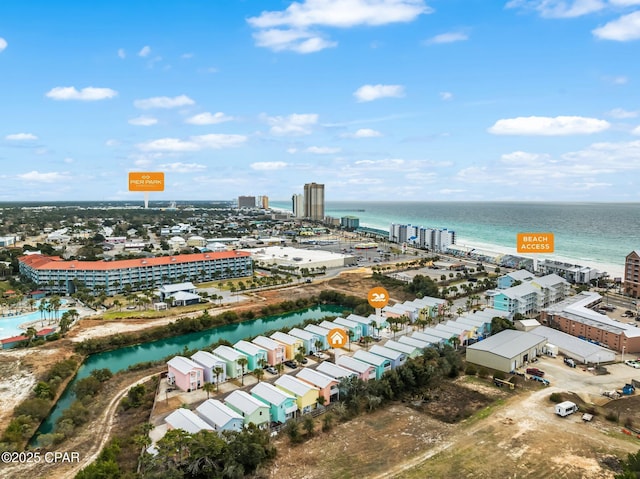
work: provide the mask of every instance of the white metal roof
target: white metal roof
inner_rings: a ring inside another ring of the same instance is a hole
[[[181,429],[189,433],[194,434],[204,429],[208,430],[212,430],[212,427],[192,411],[184,408],[179,408],[174,411],[165,418],[165,422],[175,429]]]
[[[250,415],[260,408],[268,408],[268,405],[255,397],[244,391],[238,390],[234,390],[230,395],[225,398],[225,403],[226,403],[242,411],[246,415]]]
[[[277,331],[269,337],[274,340],[288,345],[293,346],[300,343],[301,339],[279,331]]]
[[[251,393],[256,395],[263,399],[271,404],[278,406],[288,400],[295,400],[295,397],[273,386],[272,384],[264,382],[260,382],[250,390]]]
[[[441,343],[446,340],[443,337],[439,336],[432,335],[425,332],[415,332],[409,337],[423,341],[426,341],[432,344],[437,344]]]
[[[296,378],[309,382],[311,384],[320,388],[325,388],[333,383],[338,381],[334,378],[312,369],[307,368],[303,368],[296,374]]]
[[[180,291],[195,290],[196,286],[191,282],[185,282],[181,283],[178,283],[160,286],[159,290],[163,293],[168,294],[178,292]]]
[[[407,355],[413,354],[416,350],[420,348],[410,344],[392,340],[388,340],[384,345],[385,348],[394,350],[399,351]]]
[[[183,374],[187,374],[191,372],[194,368],[198,369],[202,369],[202,366],[201,366],[190,359],[182,356],[175,356],[167,362],[168,365],[174,368]]]
[[[370,348],[369,352],[375,355],[395,361],[399,361],[402,356],[406,356],[407,355],[403,352],[378,345],[374,345]]]
[[[303,396],[312,390],[317,390],[319,389],[289,375],[283,375],[276,380],[274,384],[281,387],[297,396]]]
[[[237,361],[240,357],[247,358],[246,354],[244,354],[229,346],[222,345],[217,347],[217,348],[213,350],[213,354],[222,358],[228,361]]]
[[[353,321],[343,318],[337,318],[332,322],[335,323],[335,324],[353,329],[361,329],[361,324],[357,322]]]
[[[528,332],[546,338],[548,342],[558,346],[559,350],[576,360],[583,362],[591,362],[593,363],[615,361],[615,352],[560,331],[544,326],[539,326]]]
[[[341,379],[345,377],[355,376],[357,374],[353,371],[343,367],[327,361],[323,361],[316,369],[318,371],[322,373],[337,379]]]
[[[369,352],[361,350],[357,350],[353,356],[354,358],[376,366],[383,366],[386,361],[389,361],[389,358]],[[395,350],[394,353],[398,353]]]
[[[545,338],[530,332],[525,332],[513,330],[505,330],[488,338],[468,346],[467,350],[471,349],[490,352],[498,356],[509,359],[513,358],[526,351],[539,345],[548,342]]]
[[[399,343],[408,345],[424,349],[432,345],[434,343],[407,336],[401,336],[398,340]]]
[[[252,344],[253,343],[259,346],[268,350],[284,349],[284,346],[280,343],[264,336],[258,336],[252,340]]]
[[[375,315],[373,318],[372,316],[366,317],[360,316],[352,313],[347,316],[346,319],[355,322],[368,325],[372,323],[371,322],[375,321]]]
[[[204,418],[211,423],[216,425],[218,427],[223,427],[234,419],[238,419],[242,420],[242,416],[218,400],[214,399],[208,399],[195,409],[203,418]]]
[[[246,354],[254,356],[259,355],[266,355],[267,351],[264,349],[250,342],[243,340],[236,342],[233,347],[237,350]]]
[[[327,337],[330,330],[314,324],[310,324],[304,327],[305,330],[317,335]]]
[[[354,358],[349,356],[339,356],[336,361],[338,365],[357,372],[361,374],[366,372],[370,370],[373,366],[368,363]]]
[[[192,355],[191,359],[206,368],[211,369],[218,365],[226,363],[221,358],[217,357],[209,352],[205,351],[199,351]]]
[[[290,330],[288,334],[299,339],[301,339],[307,341],[314,341],[316,337],[316,336],[309,331],[306,331],[298,328],[294,328]]]

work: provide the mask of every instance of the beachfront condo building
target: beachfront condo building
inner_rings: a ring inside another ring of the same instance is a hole
[[[640,297],[640,250],[635,250],[625,257],[624,286],[625,293],[635,298]]]
[[[304,218],[305,214],[304,199],[304,195],[300,194],[294,194],[292,197],[292,211],[295,218]]]
[[[447,229],[440,229],[430,228],[408,224],[391,224],[389,232],[389,241],[400,244],[408,244],[433,251],[446,251],[448,247],[454,245],[456,240],[455,232]]]
[[[542,275],[551,274],[555,274],[562,277],[571,283],[576,284],[588,284],[602,277],[606,274],[596,269],[586,266],[577,265],[560,261],[548,259],[539,261],[537,265],[537,272]]]
[[[158,287],[164,284],[189,281],[196,281],[200,282],[252,276],[252,261],[249,253],[240,251],[215,252],[112,261],[66,261],[59,257],[46,256],[41,254],[30,254],[19,258],[19,273],[37,284],[39,288],[51,293],[70,295],[81,285],[93,291],[103,291],[108,295],[118,294],[128,290],[139,290]]]
[[[324,184],[309,183],[304,185],[304,205],[305,217],[312,220],[320,221],[324,220],[325,207],[324,196]]]
[[[238,208],[255,208],[256,206],[256,200],[255,196],[239,196],[238,199]]]

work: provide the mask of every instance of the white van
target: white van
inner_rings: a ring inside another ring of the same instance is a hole
[[[565,401],[561,403],[555,405],[555,410],[556,414],[562,417],[565,417],[578,411],[578,406],[574,403],[570,401]]]

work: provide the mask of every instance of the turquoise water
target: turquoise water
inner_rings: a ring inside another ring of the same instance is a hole
[[[340,315],[345,308],[332,305],[321,305],[298,312],[275,316],[271,316],[241,323],[223,326],[205,331],[197,332],[102,353],[92,355],[83,363],[74,379],[67,387],[47,419],[42,424],[38,431],[39,435],[52,432],[56,421],[63,411],[70,406],[75,397],[73,390],[76,382],[90,375],[91,371],[98,369],[108,368],[114,373],[127,369],[131,365],[149,361],[156,361],[168,356],[181,353],[186,345],[190,349],[200,349],[208,346],[222,339],[235,343],[240,340],[256,336],[271,330],[276,330],[301,324],[308,319],[320,319],[329,315]]]
[[[15,316],[6,316],[0,318],[0,339],[2,339],[20,335],[24,333],[23,329],[19,328],[19,325],[27,322],[43,320],[36,327],[36,329],[46,328],[49,324],[49,319],[50,313],[47,313],[47,319],[42,319],[42,314],[36,310],[36,311],[26,314]],[[60,316],[68,310],[62,309],[57,312],[59,318]]]
[[[491,244],[500,247],[515,248],[515,240],[517,232],[553,232],[555,236],[555,255],[572,259],[579,263],[595,262],[622,266],[626,255],[636,249],[640,249],[640,203],[562,203],[507,202],[326,202],[326,215],[337,217],[352,215],[358,217],[361,225],[387,230],[392,223],[409,224],[428,227],[445,228],[455,231],[459,246],[466,242]],[[290,210],[290,202],[271,202],[274,207]]]

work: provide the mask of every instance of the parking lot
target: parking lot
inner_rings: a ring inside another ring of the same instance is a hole
[[[591,370],[582,365],[578,364],[576,368],[572,368],[563,363],[563,357],[559,356],[554,358],[543,356],[535,363],[531,365],[545,372],[544,378],[548,380],[552,386],[577,394],[586,402],[601,405],[610,400],[603,395],[603,391],[621,390],[624,385],[635,379],[640,381],[640,369],[633,368],[623,363],[610,364],[605,366],[609,374],[597,375]],[[628,356],[626,359],[636,359]],[[635,393],[640,395],[640,391]]]

